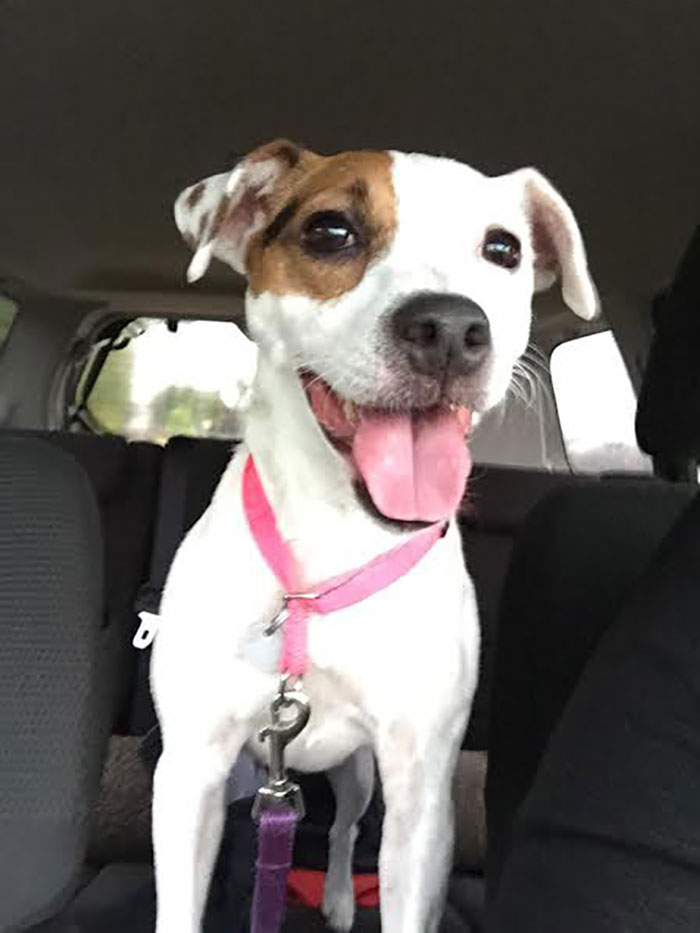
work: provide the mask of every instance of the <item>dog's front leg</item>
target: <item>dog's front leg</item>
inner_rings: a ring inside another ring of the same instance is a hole
[[[326,875],[323,912],[330,928],[345,933],[352,928],[355,911],[355,895],[353,881],[353,854],[358,832],[357,824],[364,814],[371,801],[375,776],[374,757],[371,748],[363,747],[353,754],[341,765],[327,773],[336,801],[335,819],[330,832],[328,870]]]
[[[157,767],[154,782],[153,817],[153,838],[158,910],[156,933],[199,933],[211,876],[221,840],[225,814],[225,787],[227,775],[245,740],[246,732],[242,726],[236,725],[226,737],[226,741],[187,743],[175,736],[165,737],[164,750]]]
[[[377,748],[386,808],[380,859],[381,920],[383,933],[435,933],[441,920],[448,877],[451,866],[454,834],[451,784],[459,743],[456,738],[448,739],[443,735],[431,736],[430,741],[422,741],[410,721],[393,723],[378,739]]]

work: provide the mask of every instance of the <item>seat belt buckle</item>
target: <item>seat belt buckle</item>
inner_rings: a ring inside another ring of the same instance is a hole
[[[160,623],[160,615],[145,610],[138,613],[140,621],[139,627],[132,640],[132,646],[140,650],[145,650],[151,646],[157,634]]]

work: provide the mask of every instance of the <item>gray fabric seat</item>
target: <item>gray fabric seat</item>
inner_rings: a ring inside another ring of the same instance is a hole
[[[96,496],[102,524],[105,581],[104,596],[109,628],[109,666],[104,675],[109,678],[113,693],[114,729],[119,732],[127,731],[129,707],[136,677],[137,654],[131,647],[131,639],[138,625],[134,607],[137,590],[146,575],[151,548],[162,452],[160,447],[144,442],[127,442],[124,438],[111,435],[97,436],[56,431],[11,430],[13,436],[38,438],[70,454],[86,472]]]
[[[2,434],[0,438],[0,931],[24,930],[53,914],[68,900],[82,880],[89,824],[96,797],[110,719],[109,691],[105,689],[103,547],[98,506],[87,475],[73,458],[42,440]]]

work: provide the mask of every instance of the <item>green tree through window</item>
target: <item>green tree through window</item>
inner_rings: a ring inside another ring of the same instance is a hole
[[[88,399],[87,408],[93,422],[103,431],[164,444],[170,437],[178,435],[238,438],[242,432],[238,409],[243,389],[251,382],[255,361],[255,349],[232,322],[196,321],[181,322],[175,332],[159,319],[141,319],[126,328],[105,361]]]

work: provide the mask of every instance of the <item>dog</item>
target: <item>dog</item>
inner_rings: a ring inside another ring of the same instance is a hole
[[[352,856],[357,824],[371,798],[376,756],[386,804],[380,859],[381,921],[385,933],[422,933],[438,929],[452,854],[451,780],[477,681],[479,650],[477,607],[454,518],[465,488],[470,465],[466,436],[482,414],[502,400],[530,334],[532,294],[560,277],[564,301],[580,318],[591,319],[599,307],[579,228],[567,203],[544,177],[531,167],[493,178],[451,159],[387,151],[356,151],[325,157],[280,139],[255,150],[229,172],[208,178],[182,191],[174,207],[177,226],[195,252],[188,277],[199,278],[214,257],[247,277],[246,318],[259,355],[242,444],[224,473],[208,509],[182,542],[166,582],[150,677],[165,746],[154,777],[154,842],[158,905],[157,933],[198,933],[222,829],[226,777],[244,746],[264,760],[267,752],[258,735],[277,692],[281,633],[263,634],[280,607],[281,589],[250,534],[242,507],[242,470],[251,453],[281,533],[309,581],[322,581],[364,565],[434,522],[448,523],[446,533],[408,574],[360,603],[309,621],[309,670],[302,686],[311,703],[311,722],[287,749],[289,767],[304,771],[327,771],[337,799],[323,909],[330,927],[347,932],[353,924]]]

